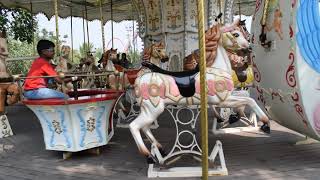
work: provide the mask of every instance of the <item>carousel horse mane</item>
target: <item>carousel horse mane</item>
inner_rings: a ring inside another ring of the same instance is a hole
[[[211,67],[215,60],[217,55],[217,50],[219,41],[221,37],[220,27],[219,23],[218,25],[215,25],[206,31],[205,36],[206,56],[206,62],[207,67]],[[190,70],[194,69],[199,62],[200,59],[199,54],[199,50],[197,50],[195,51],[186,57],[185,56],[184,63],[184,70]]]

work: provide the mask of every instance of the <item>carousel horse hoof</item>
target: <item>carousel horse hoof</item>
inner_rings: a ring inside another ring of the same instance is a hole
[[[229,124],[232,124],[240,120],[240,118],[238,114],[231,114],[229,117]]]
[[[156,156],[155,158],[154,156],[150,154],[150,155],[146,157],[148,165],[149,164],[157,164],[158,160],[157,162]]]
[[[162,156],[162,157],[166,157],[168,155],[163,148],[159,148],[159,151]]]
[[[265,133],[270,134],[270,130],[271,132],[269,125],[265,123],[266,124],[264,124],[259,128]]]

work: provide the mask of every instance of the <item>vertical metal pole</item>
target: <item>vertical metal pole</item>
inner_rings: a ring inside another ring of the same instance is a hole
[[[36,54],[35,45],[35,38],[34,31],[32,31],[32,45],[33,49],[32,53],[33,51],[33,56],[37,55]],[[33,4],[31,0],[30,1],[30,8],[32,20],[31,19],[32,27],[33,28],[34,27],[33,12]]]
[[[88,20],[87,7],[87,3],[85,0],[85,8],[86,22],[87,36],[87,53],[90,51],[89,44],[90,43],[89,32]]]
[[[105,52],[105,42],[104,27],[104,20],[102,10],[102,0],[99,1],[100,14],[101,28],[102,41],[103,53]]]
[[[207,95],[206,74],[206,59],[205,54],[206,56],[205,43],[205,39],[204,18],[204,0],[197,0],[198,16],[198,32],[199,40],[200,62],[200,78],[201,100],[201,132],[202,154],[202,179],[207,180],[208,178],[208,131],[207,110]]]
[[[87,52],[86,54],[87,50],[85,36],[85,13],[83,10],[83,46],[85,53],[85,57],[87,57]]]
[[[238,9],[239,7],[239,15],[241,21],[241,5],[240,0],[238,0],[239,5]]]
[[[56,55],[60,56],[58,55],[60,55],[59,49],[60,51],[59,42],[59,34],[58,19],[58,0],[54,0],[54,9],[55,15],[56,31]]]
[[[111,0],[111,31],[112,35],[111,33],[112,38],[111,36],[112,40],[112,48],[114,48],[114,41],[113,37],[114,39],[113,28],[113,0]]]
[[[135,63],[135,59],[132,58],[135,58],[136,47],[135,32],[135,24],[134,17],[133,6],[131,3],[132,18],[133,28],[132,26],[133,30],[132,38],[133,44],[133,56],[130,60],[132,64],[133,60]]]
[[[70,7],[71,21],[71,62],[73,62],[73,16],[72,18],[73,13],[72,10],[72,6]],[[71,3],[72,5],[72,0]]]

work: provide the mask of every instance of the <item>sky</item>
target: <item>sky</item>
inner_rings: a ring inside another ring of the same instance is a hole
[[[131,30],[130,34],[127,30],[132,29],[133,21],[124,21],[119,23],[114,22],[114,48],[118,48],[118,52],[123,52],[125,48],[128,44],[128,33],[132,41],[133,31]],[[94,48],[102,48],[102,43],[101,24],[99,20],[95,20],[88,23],[89,31],[89,40],[94,46]],[[84,41],[83,20],[80,18],[72,18],[73,26],[73,43],[74,49],[78,49]],[[63,45],[69,45],[71,48],[71,18],[67,18],[65,19],[59,18],[58,23],[60,39],[65,40],[67,42]],[[36,16],[38,23],[40,30],[44,28],[49,31],[53,31],[55,35],[55,19],[54,17],[48,20],[46,16],[42,14]],[[110,49],[112,45],[111,40],[111,25],[110,21],[104,25],[105,41],[106,48]],[[142,42],[139,37],[137,40],[137,49],[140,50],[142,49]],[[63,39],[63,35],[68,35],[68,39]],[[87,36],[84,37],[87,43]],[[86,23],[85,25],[85,32],[86,30]],[[137,25],[135,29],[137,30]]]

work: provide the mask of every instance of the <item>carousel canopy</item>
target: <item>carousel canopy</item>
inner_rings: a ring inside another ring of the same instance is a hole
[[[75,17],[83,17],[89,20],[96,20],[94,19],[100,20],[99,0],[58,0],[58,13],[60,17],[64,18],[72,16]],[[2,6],[13,8],[23,8],[33,12],[33,14],[43,13],[49,18],[55,15],[54,6],[54,0],[1,0],[0,2]],[[112,0],[112,8],[113,20],[118,22],[124,20],[129,20],[136,19],[138,16],[132,4],[132,0]],[[111,0],[102,0],[103,17],[105,22],[111,19]],[[85,17],[87,13],[87,18]]]
[[[100,19],[99,0],[58,0],[58,13],[60,17],[65,18],[70,16],[77,17],[83,17],[90,20]],[[112,1],[112,8],[113,20],[118,22],[124,20],[130,20],[138,18],[138,13],[132,4],[133,0],[107,0],[102,0],[103,16],[105,22],[111,19],[111,1]],[[54,0],[1,0],[1,5],[7,7],[14,8],[18,7],[26,9],[30,11],[34,14],[43,13],[50,19],[54,14]],[[254,11],[255,5],[255,0],[234,0],[234,13],[237,14],[239,13],[239,2],[240,4],[240,8],[241,14],[252,15]],[[85,14],[85,8],[87,8],[87,18]]]

